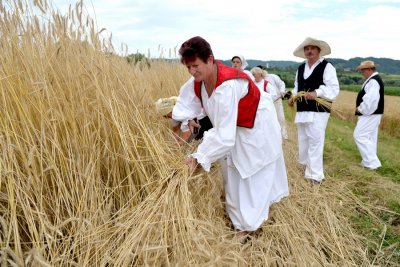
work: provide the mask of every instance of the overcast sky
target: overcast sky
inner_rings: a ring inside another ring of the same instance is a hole
[[[303,61],[293,55],[294,49],[308,36],[326,41],[331,47],[333,53],[327,57],[348,59],[355,57],[385,57],[400,60],[400,36],[399,32],[400,18],[400,0],[300,0],[261,0],[243,1],[228,0],[85,0],[84,4],[88,13],[97,23],[98,29],[107,28],[102,34],[106,36],[112,33],[114,46],[118,51],[122,44],[128,45],[128,53],[141,53],[155,57],[161,56],[167,57],[185,41],[191,37],[199,35],[206,39],[211,45],[217,59],[229,59],[235,54],[243,54],[246,59]],[[64,14],[67,10],[69,5],[77,2],[72,0],[53,0],[54,5]]]

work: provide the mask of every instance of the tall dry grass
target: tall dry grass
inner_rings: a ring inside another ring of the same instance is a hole
[[[369,254],[364,237],[356,235],[349,224],[347,214],[363,208],[343,183],[328,178],[322,187],[310,185],[302,177],[303,171],[296,165],[295,142],[285,144],[291,195],[272,207],[270,219],[254,234],[251,242],[241,246],[236,240],[224,208],[221,175],[217,166],[209,173],[200,172],[190,177],[181,161],[187,152],[194,149],[195,143],[179,147],[173,140],[168,123],[154,114],[152,104],[158,98],[177,94],[179,86],[188,78],[185,68],[177,63],[160,60],[144,64],[128,65],[124,58],[115,55],[110,40],[102,39],[92,20],[84,15],[82,1],[73,7],[67,15],[58,14],[47,1],[2,1],[0,20],[1,34],[0,104],[2,108],[0,119],[0,259],[2,266],[128,266],[136,265],[257,266],[366,266],[386,263],[385,256],[374,257]],[[290,128],[293,141],[295,131]]]

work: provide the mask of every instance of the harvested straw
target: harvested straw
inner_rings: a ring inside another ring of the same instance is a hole
[[[337,108],[333,109],[333,107],[332,102],[329,101],[325,99],[318,97],[314,100],[316,101],[316,105],[320,105],[321,106],[325,109],[335,113],[336,115],[342,119],[345,119],[345,116],[344,116],[342,111],[338,110]],[[305,90],[300,92],[299,91],[296,95],[292,96],[293,101],[295,102],[300,101],[305,101],[307,104],[307,100],[304,97],[306,94]]]
[[[320,105],[324,107],[325,108],[330,110],[332,107],[332,103],[323,98],[317,97],[315,100],[317,105]],[[305,101],[307,104],[307,100],[303,97],[305,96],[307,92],[303,91],[299,92],[296,95],[292,96],[293,101],[295,102],[300,101]]]

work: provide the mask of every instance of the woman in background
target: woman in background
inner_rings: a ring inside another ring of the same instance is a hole
[[[248,64],[243,55],[238,55],[240,54],[233,56],[231,60],[232,66],[232,67],[240,70],[247,74],[252,80],[253,81],[255,81],[255,78],[250,71],[245,69],[248,65]]]

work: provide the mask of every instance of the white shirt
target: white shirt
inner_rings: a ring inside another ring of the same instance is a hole
[[[380,87],[379,83],[374,79],[371,79],[373,76],[378,75],[378,72],[374,72],[363,84],[364,90],[365,90],[365,94],[362,99],[363,100],[362,102],[357,108],[360,113],[364,115],[370,115],[374,112],[375,112],[378,107],[378,105],[380,98],[380,92],[379,94]]]
[[[279,76],[275,74],[270,74],[270,73],[266,76],[266,80],[268,80],[274,87],[278,89],[279,95],[282,94],[284,94],[286,91],[285,83],[283,82]]]
[[[329,61],[325,68],[323,75],[323,83],[326,85],[320,85],[318,89],[315,90],[317,97],[323,98],[329,101],[334,101],[337,97],[339,93],[339,84],[336,73],[336,70]],[[319,112],[306,111],[304,112],[296,112],[295,123],[312,122],[314,121],[314,116],[318,115]],[[311,75],[314,70],[324,59],[322,57],[309,68],[307,61],[306,63],[303,76],[305,80]],[[298,84],[297,82],[298,72],[297,70],[295,79],[294,88],[291,93],[295,96],[298,92]]]
[[[269,81],[266,88],[267,92],[264,91],[264,79],[263,79],[258,82],[254,80],[254,82],[259,89],[262,94],[265,93],[269,95],[272,99],[274,101],[281,95],[277,93],[277,90]]]
[[[254,127],[251,129],[237,126],[238,104],[240,100],[248,93],[248,81],[244,79],[232,79],[224,82],[214,90],[211,96],[208,96],[203,83],[201,90],[203,108],[213,125],[213,128],[205,132],[202,143],[200,143],[196,152],[192,154],[205,171],[209,171],[212,163],[228,154],[240,174],[242,178],[250,177],[281,156],[282,152],[281,142],[276,140],[281,140],[280,128],[279,123],[276,118],[276,114],[274,106],[270,97],[265,94],[261,94]],[[182,121],[195,117],[201,113],[202,107],[200,100],[194,93],[194,88],[193,77],[181,87],[179,99],[173,109],[173,119]]]
[[[252,71],[247,70],[243,70],[243,72],[247,74],[253,82],[255,81],[255,77],[254,76],[251,72]]]
[[[191,108],[194,104],[196,99],[192,99],[192,95],[188,92],[190,91],[184,89],[186,88],[194,83],[194,79],[192,76],[185,84],[181,86],[179,97],[178,96],[177,103],[179,100],[181,107],[178,109],[176,109],[176,103],[172,111],[172,118],[173,120],[181,122],[181,128],[182,132],[185,132],[190,130],[188,124],[189,120],[191,120],[194,118],[201,119],[205,117],[206,115],[202,109],[199,113],[197,113],[193,110]]]

